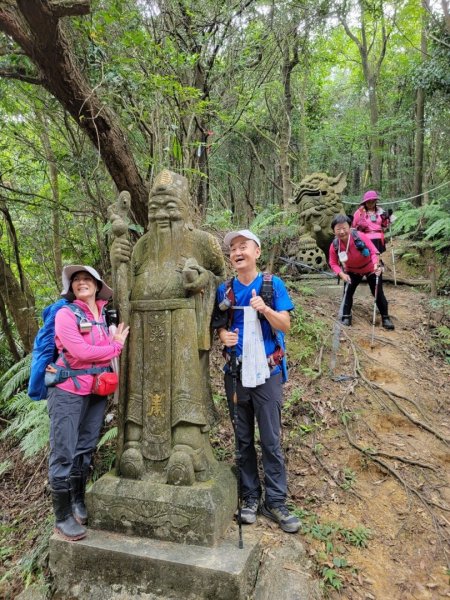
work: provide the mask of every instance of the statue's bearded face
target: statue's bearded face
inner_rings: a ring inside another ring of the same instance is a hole
[[[159,229],[169,228],[171,222],[183,220],[183,204],[180,198],[176,196],[168,194],[153,194],[149,199],[149,222],[155,222]]]
[[[164,230],[170,228],[171,223],[183,222],[187,219],[185,197],[187,194],[187,180],[183,177],[165,170],[159,174],[150,193],[148,208],[149,223],[155,223],[158,229]]]

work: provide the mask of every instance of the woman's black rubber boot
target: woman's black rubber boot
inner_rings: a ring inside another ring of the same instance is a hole
[[[81,525],[85,525],[87,522],[87,510],[85,504],[85,493],[87,476],[83,475],[70,475],[70,491],[71,497],[72,513],[76,521]]]
[[[85,528],[76,521],[72,513],[70,490],[52,490],[52,494],[53,508],[56,520],[55,525],[55,532],[68,541],[74,541],[79,540],[85,537],[87,532]]]
[[[393,330],[395,329],[394,325],[389,317],[390,316],[382,316],[382,327],[388,330]]]

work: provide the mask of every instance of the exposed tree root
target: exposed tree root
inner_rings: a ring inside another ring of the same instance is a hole
[[[353,439],[348,426],[348,420],[343,416],[349,411],[345,406],[345,402],[354,391],[357,384],[361,383],[385,406],[384,402],[379,398],[379,394],[386,396],[390,399],[399,411],[415,425],[429,432],[447,446],[450,442],[444,435],[437,431],[430,425],[416,418],[400,405],[397,398],[410,402],[416,407],[422,416],[426,419],[414,400],[402,395],[390,392],[368,379],[362,371],[361,364],[355,344],[348,334],[344,331],[345,336],[351,346],[353,355],[353,374],[355,378],[341,396],[340,405],[342,420],[349,445],[362,454],[366,460],[370,460],[384,472],[395,478],[405,490],[408,497],[415,497],[425,508],[430,517],[437,535],[441,542],[446,555],[449,541],[449,536],[444,527],[448,520],[441,514],[437,513],[435,509],[446,512],[450,512],[450,508],[439,503],[429,498],[414,485],[410,483],[393,467],[382,458],[391,459],[413,467],[417,467],[439,474],[438,469],[432,465],[420,461],[379,450],[373,450],[369,445],[363,447]]]
[[[450,444],[450,440],[448,439],[442,434],[429,425],[415,417],[400,405],[397,401],[394,396],[390,391],[383,388],[377,384],[371,381],[362,373],[361,369],[358,369],[358,374],[365,383],[370,387],[377,389],[381,391],[390,398],[400,412],[411,421],[411,422],[427,431],[433,435],[438,439],[448,446]],[[408,400],[414,404],[414,401],[408,398]]]
[[[443,515],[436,514],[432,507],[433,506],[442,510],[448,511],[449,509],[438,504],[433,501],[428,499],[415,487],[407,482],[396,469],[392,467],[386,462],[380,458],[380,453],[370,451],[356,443],[351,435],[345,420],[343,419],[344,427],[349,444],[367,459],[378,465],[380,469],[394,477],[402,486],[406,492],[416,497],[425,508],[430,516],[436,533],[441,541],[445,552],[450,539],[446,532],[439,521]],[[341,399],[341,415],[346,412],[344,407],[345,395]]]

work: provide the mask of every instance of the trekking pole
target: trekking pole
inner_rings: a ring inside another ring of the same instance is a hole
[[[330,362],[330,370],[332,374],[336,366],[336,362],[337,354],[339,347],[340,332],[342,325],[341,323],[343,315],[343,312],[346,300],[346,297],[349,285],[345,280],[344,283],[344,288],[343,297],[340,306],[337,319],[334,324],[333,333],[332,346],[332,350]]]
[[[376,317],[376,307],[377,307],[376,303],[378,294],[379,281],[379,277],[377,274],[376,279],[374,298],[373,314],[372,327],[371,348],[372,350],[374,346],[375,325]]]
[[[235,461],[237,472],[237,494],[238,498],[237,511],[237,517],[239,533],[239,541],[238,546],[241,550],[243,548],[242,527],[242,516],[241,512],[242,506],[241,476],[240,461],[241,458],[239,446],[238,431],[238,411],[237,388],[237,361],[236,348],[234,345],[231,349],[231,372],[233,385],[232,388],[233,414],[233,421],[235,436]]]
[[[389,232],[391,249],[391,253],[393,270],[394,281],[394,285],[397,286],[396,273],[395,261],[395,257],[393,245],[392,233],[391,228],[391,224],[389,224]]]

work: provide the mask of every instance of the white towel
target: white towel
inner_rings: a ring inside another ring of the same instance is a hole
[[[257,317],[257,311],[249,306],[244,308],[243,350],[241,379],[243,387],[255,387],[264,383],[270,376],[270,371],[267,360],[260,321]]]

